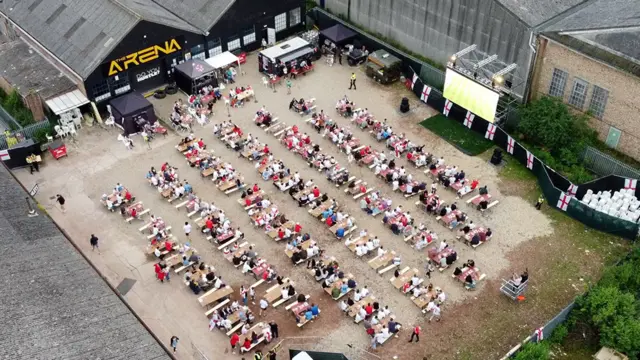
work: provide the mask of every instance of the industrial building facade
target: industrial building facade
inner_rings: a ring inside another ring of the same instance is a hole
[[[191,58],[207,58],[226,51],[249,51],[257,49],[268,36],[268,29],[275,29],[275,36],[278,41],[304,29],[305,0],[282,0],[275,2],[259,0],[187,0],[178,2],[171,0],[108,0],[80,2],[71,0],[5,0],[0,5],[0,11],[4,21],[0,28],[0,32],[8,38],[19,37],[42,54],[74,82],[87,96],[89,100],[99,103],[133,90],[146,91],[172,81],[174,65]]]

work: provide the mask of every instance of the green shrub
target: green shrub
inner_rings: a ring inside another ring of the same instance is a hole
[[[52,135],[51,134],[53,133],[53,129],[50,125],[49,127],[39,129],[34,132],[33,137],[34,142],[42,144],[47,142],[46,134]]]
[[[549,360],[549,348],[546,342],[538,343],[527,342],[516,355],[513,359],[516,360]]]
[[[566,337],[567,337],[569,332],[566,324],[559,324],[554,330],[551,335],[548,339],[548,342],[555,344],[559,344],[563,342]]]

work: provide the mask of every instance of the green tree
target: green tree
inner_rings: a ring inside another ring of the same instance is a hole
[[[516,354],[514,360],[549,360],[549,348],[546,342],[536,343],[528,342]]]
[[[570,143],[574,134],[572,134],[574,118],[566,106],[556,99],[549,97],[543,97],[538,100],[533,101],[520,109],[520,114],[521,120],[518,126],[518,130],[523,133],[527,140],[552,152],[556,152]]]

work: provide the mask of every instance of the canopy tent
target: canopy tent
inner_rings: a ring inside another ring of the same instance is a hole
[[[45,101],[47,105],[55,115],[59,115],[68,111],[72,110],[90,102],[85,95],[79,90],[75,88],[75,90]]]
[[[337,24],[333,26],[323,30],[320,33],[322,37],[329,40],[337,45],[342,45],[349,41],[357,35],[357,33],[344,26],[341,24]]]
[[[174,67],[176,85],[182,90],[189,95],[197,93],[203,87],[211,85],[217,88],[218,84],[214,74],[214,68],[204,61],[199,59],[191,59],[180,64]]]
[[[235,63],[240,67],[240,62],[237,56],[227,51],[210,58],[206,59],[205,62],[215,69],[220,69],[228,66]]]
[[[299,353],[293,357],[292,356],[292,360],[313,360],[313,359],[310,355],[305,352],[301,352]]]
[[[110,101],[110,107],[109,111],[114,118],[115,123],[124,130],[125,134],[134,134],[140,132],[144,123],[154,124],[157,119],[152,104],[138,92],[132,92],[116,98]]]

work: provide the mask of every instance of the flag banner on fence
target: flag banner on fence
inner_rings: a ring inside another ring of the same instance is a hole
[[[448,117],[448,116],[453,104],[450,100],[446,99],[444,107],[443,114]]]
[[[534,159],[535,158],[534,155],[527,150],[527,165],[525,166],[531,170],[533,169]]]
[[[411,89],[413,90],[418,79],[418,76],[414,73],[412,78],[411,85]]]
[[[0,160],[5,161],[10,160],[11,158],[8,152],[8,150],[0,150]]]
[[[578,185],[572,184],[571,183],[567,191],[568,195],[572,197],[575,197],[577,193],[578,189]]]
[[[425,102],[426,103],[430,94],[431,90],[431,87],[424,85],[422,93],[420,97],[421,101]]]
[[[497,129],[496,125],[492,124],[493,123],[488,123],[487,132],[486,130],[485,137],[486,139],[493,140]]]
[[[544,340],[544,327],[540,327],[534,331],[534,336],[536,336],[536,341],[538,342],[542,342],[540,341]]]
[[[631,190],[635,192],[637,187],[637,179],[625,179],[624,189],[629,190]]]
[[[507,152],[512,155],[513,155],[515,146],[515,140],[510,136],[508,136],[507,147]]]
[[[467,127],[470,128],[472,127],[473,121],[475,117],[475,114],[474,114],[469,111],[468,110],[463,124]]]
[[[563,192],[561,192],[560,195],[557,205],[558,208],[564,211],[566,211],[569,203],[570,203],[571,197]]]

